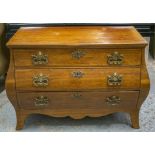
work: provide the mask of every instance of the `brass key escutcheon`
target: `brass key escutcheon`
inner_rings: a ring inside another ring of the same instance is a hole
[[[74,71],[73,73],[72,71],[72,76],[75,78],[82,78],[84,74],[83,72],[79,71]]]
[[[78,99],[79,99],[83,96],[78,92],[74,92],[76,93],[73,93],[73,98]]]
[[[85,54],[86,53],[80,50],[76,50],[72,52],[72,56],[74,59],[78,59],[82,58]]]

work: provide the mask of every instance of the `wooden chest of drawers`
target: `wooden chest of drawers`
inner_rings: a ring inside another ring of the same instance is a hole
[[[88,116],[93,117],[97,117],[116,112],[125,112],[129,113],[131,117],[132,127],[139,128],[139,110],[149,91],[149,81],[144,58],[145,47],[147,43],[135,29],[134,27],[114,27],[92,26],[79,26],[73,27],[63,27],[35,28],[31,27],[19,29],[7,44],[11,52],[10,65],[6,82],[6,89],[8,97],[16,110],[17,118],[17,129],[23,128],[25,119],[28,115],[38,113],[58,117],[62,117],[69,116],[73,118],[78,119]]]

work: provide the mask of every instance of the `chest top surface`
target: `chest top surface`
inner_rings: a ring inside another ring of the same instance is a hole
[[[131,47],[144,47],[148,44],[147,43],[134,27],[119,27],[99,26],[70,26],[66,27],[24,27],[19,29],[16,33],[9,41],[6,45],[10,48],[32,47],[43,47],[47,46],[52,47],[50,48],[59,46],[60,47],[77,46],[88,47],[86,46],[93,47],[111,47],[113,46],[118,47],[122,46]]]

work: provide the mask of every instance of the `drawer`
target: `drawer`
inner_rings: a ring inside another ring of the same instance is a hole
[[[13,50],[14,54],[15,66],[31,66],[35,67],[40,66],[40,67],[51,66],[137,66],[141,64],[141,49],[75,49],[70,48],[66,49],[17,49]]]
[[[140,85],[140,68],[94,68],[90,69],[86,68],[68,68],[66,69],[54,68],[52,69],[18,69],[15,71],[16,85],[16,89],[19,90],[24,90],[45,91],[55,91],[88,90],[92,90],[113,89],[121,89],[119,88],[126,89],[139,89]]]
[[[131,109],[136,107],[137,99],[138,99],[139,91],[120,91],[114,92],[116,91],[112,92],[41,92],[17,93],[18,102],[20,107],[20,108],[29,109],[36,109],[45,108],[49,109],[50,108],[54,110],[58,110],[69,109],[78,111],[78,109],[80,110],[87,109],[85,110],[94,109],[102,110],[105,108],[106,110],[115,109],[121,109],[119,108],[126,109]]]

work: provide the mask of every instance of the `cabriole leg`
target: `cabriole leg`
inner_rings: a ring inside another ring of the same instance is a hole
[[[136,129],[138,129],[140,127],[139,124],[139,110],[131,112],[130,111],[131,124],[132,127]]]
[[[20,130],[24,128],[25,119],[27,118],[27,115],[24,115],[20,113],[22,112],[18,111],[16,113],[17,122],[16,126],[16,130]]]

